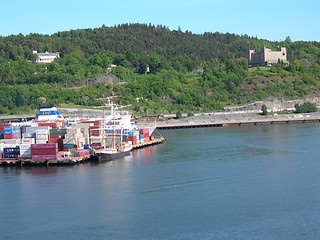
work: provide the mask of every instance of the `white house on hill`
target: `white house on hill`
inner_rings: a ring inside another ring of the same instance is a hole
[[[59,52],[51,53],[47,52],[47,51],[44,53],[39,53],[36,51],[32,51],[34,52],[32,53],[37,55],[37,59],[32,62],[37,63],[49,63],[53,62],[55,58],[59,58],[60,57]]]

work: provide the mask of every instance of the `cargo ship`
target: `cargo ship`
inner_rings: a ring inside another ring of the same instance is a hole
[[[97,158],[100,161],[106,161],[122,157],[129,155],[132,149],[132,142],[127,140],[124,136],[126,136],[123,130],[126,129],[127,131],[132,128],[130,120],[130,116],[126,115],[122,116],[116,114],[115,110],[117,109],[117,104],[112,103],[109,98],[109,103],[103,107],[111,107],[111,113],[109,117],[104,117],[104,122],[102,130],[102,145],[100,149],[93,149],[93,156]],[[112,140],[108,147],[107,140]]]

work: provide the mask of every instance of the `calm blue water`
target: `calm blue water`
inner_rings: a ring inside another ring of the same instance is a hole
[[[160,131],[167,139],[167,143],[135,151],[128,157],[101,164],[88,164],[66,167],[0,168],[0,239],[31,239],[35,240],[72,239],[134,239],[144,240],[185,239],[215,240],[226,239],[282,239],[295,240],[320,238],[320,124],[299,124],[297,125],[282,125],[189,129]]]

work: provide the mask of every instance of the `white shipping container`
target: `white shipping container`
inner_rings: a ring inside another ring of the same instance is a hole
[[[28,127],[26,128],[26,132],[32,133],[36,133],[37,130],[42,130],[40,129],[47,130],[49,133],[50,127],[48,126],[40,126],[38,127]]]
[[[70,144],[77,145],[77,141],[73,139],[64,139],[63,142],[65,144]]]
[[[36,144],[46,144],[47,142],[47,140],[37,139],[36,140]]]
[[[67,134],[77,134],[75,135],[81,134],[81,128],[69,128],[71,129],[67,129]]]
[[[32,156],[30,151],[30,153],[24,152],[26,153],[20,153],[20,157],[23,158],[30,158]]]
[[[49,139],[48,135],[42,134],[41,135],[37,135],[36,138],[36,139],[43,140],[48,140]]]
[[[29,152],[31,152],[31,149],[20,149],[20,153]]]
[[[47,129],[37,129],[36,131],[36,135],[44,135],[44,134],[48,135],[49,134],[49,130]]]
[[[15,148],[20,145],[18,144],[2,144],[3,148]]]
[[[20,150],[25,150],[30,149],[31,151],[31,144],[20,144],[19,147],[20,145]]]
[[[0,143],[9,144],[13,144],[17,145],[20,144],[20,139],[0,139]]]

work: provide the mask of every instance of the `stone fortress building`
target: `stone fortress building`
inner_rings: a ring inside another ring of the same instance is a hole
[[[261,52],[255,52],[255,50],[249,50],[248,53],[248,60],[249,66],[271,66],[281,63],[279,64],[289,65],[289,61],[287,59],[287,51],[285,47],[280,47],[275,51],[265,47],[264,46]]]

